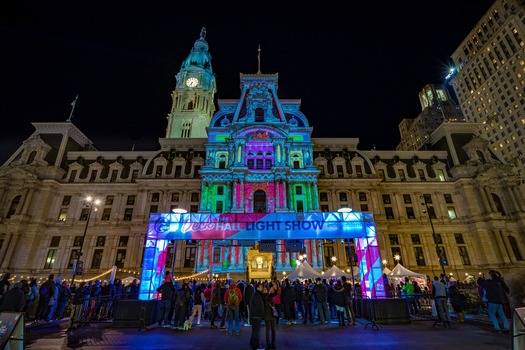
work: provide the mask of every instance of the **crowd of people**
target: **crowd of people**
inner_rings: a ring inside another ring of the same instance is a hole
[[[27,321],[48,322],[52,320],[59,320],[69,316],[66,312],[66,308],[69,303],[74,307],[85,306],[93,300],[94,314],[110,319],[112,315],[114,300],[124,298],[137,299],[139,291],[136,278],[129,286],[124,286],[121,280],[115,279],[114,283],[96,280],[87,282],[82,282],[77,286],[72,286],[60,277],[55,278],[54,274],[49,275],[47,280],[39,285],[36,278],[32,278],[11,284],[11,274],[5,273],[0,281],[0,311],[24,312]]]
[[[276,325],[282,324],[311,323],[322,325],[331,323],[331,319],[336,319],[339,326],[350,326],[357,325],[353,299],[361,297],[361,288],[357,282],[354,289],[344,276],[337,280],[318,279],[271,281],[243,281],[181,282],[173,280],[167,273],[162,284],[157,290],[160,301],[157,326],[183,329],[185,322],[196,323],[197,327],[202,325],[202,319],[208,321],[211,329],[223,330],[229,335],[240,335],[241,325],[252,326],[251,348],[258,349],[260,345],[259,332],[264,321],[266,332],[266,349],[276,348]],[[0,312],[5,311],[25,312],[27,320],[46,321],[65,318],[66,306],[70,303],[77,314],[89,308],[96,317],[107,319],[112,318],[116,299],[138,299],[139,285],[136,279],[126,287],[118,278],[114,283],[96,280],[87,282],[71,287],[68,282],[52,274],[39,286],[35,278],[12,283],[10,274],[6,273],[0,281]],[[464,321],[463,309],[466,298],[455,283],[446,280],[442,274],[422,287],[407,278],[397,287],[386,288],[387,297],[402,297],[407,299],[410,312],[417,313],[422,309],[418,297],[427,294],[432,301],[437,318],[445,323],[450,322],[449,301],[460,322]],[[491,270],[487,278],[482,273],[476,282],[480,300],[486,303],[489,318],[493,323],[495,332],[509,333],[510,308],[508,295],[509,289],[499,272]]]
[[[352,285],[343,277],[337,281],[318,278],[314,280],[309,279],[304,281],[286,279],[281,282],[277,280],[259,282],[253,281],[214,281],[209,283],[192,281],[180,283],[172,280],[168,274],[157,291],[161,301],[158,322],[158,326],[176,329],[185,329],[184,323],[188,320],[197,327],[201,326],[203,318],[209,321],[209,328],[225,331],[227,335],[236,336],[240,334],[242,324],[253,327],[250,345],[254,350],[260,348],[260,339],[259,335],[263,322],[265,325],[266,349],[276,349],[276,326],[280,324],[315,323],[322,325],[329,324],[331,319],[337,319],[339,326],[356,326],[356,319],[352,304]]]

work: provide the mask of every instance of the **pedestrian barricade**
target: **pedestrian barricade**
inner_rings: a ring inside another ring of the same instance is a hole
[[[70,307],[72,307],[70,317],[70,329],[76,328],[82,325],[98,322],[109,322],[113,317],[116,302],[121,301],[120,297],[115,297],[103,296],[101,297],[88,297],[79,300]]]

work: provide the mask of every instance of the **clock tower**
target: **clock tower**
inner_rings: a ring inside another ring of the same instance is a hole
[[[206,130],[215,111],[214,100],[214,95],[216,91],[216,82],[213,74],[208,44],[205,39],[206,35],[206,29],[202,28],[199,39],[195,41],[190,53],[187,58],[183,61],[180,71],[176,76],[176,87],[172,94],[172,105],[171,110],[167,117],[168,123],[166,134],[166,138],[207,138]]]

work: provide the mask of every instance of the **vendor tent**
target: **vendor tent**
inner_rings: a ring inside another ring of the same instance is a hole
[[[137,279],[138,281],[138,278],[133,276],[128,276],[128,277],[121,279],[123,285],[125,286],[132,283],[134,279]]]
[[[411,277],[427,278],[426,277],[426,276],[427,275],[414,272],[406,268],[399,263],[398,263],[392,271],[388,274],[386,275],[390,278]]]
[[[306,262],[303,262],[297,265],[297,266],[288,276],[289,279],[303,278],[304,279],[312,278],[321,277],[321,274],[316,271]]]
[[[325,272],[323,276],[326,278],[339,278],[343,276],[351,276],[351,272],[346,272],[340,269],[335,265],[333,265],[330,269]],[[353,270],[355,276],[357,277],[359,274],[359,269],[355,266]]]
[[[384,272],[382,273],[388,275],[392,272],[389,268],[385,267],[382,272]]]

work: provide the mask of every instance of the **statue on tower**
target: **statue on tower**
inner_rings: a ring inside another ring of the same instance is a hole
[[[204,27],[202,27],[200,34],[202,40],[204,40],[206,36],[206,28]]]

